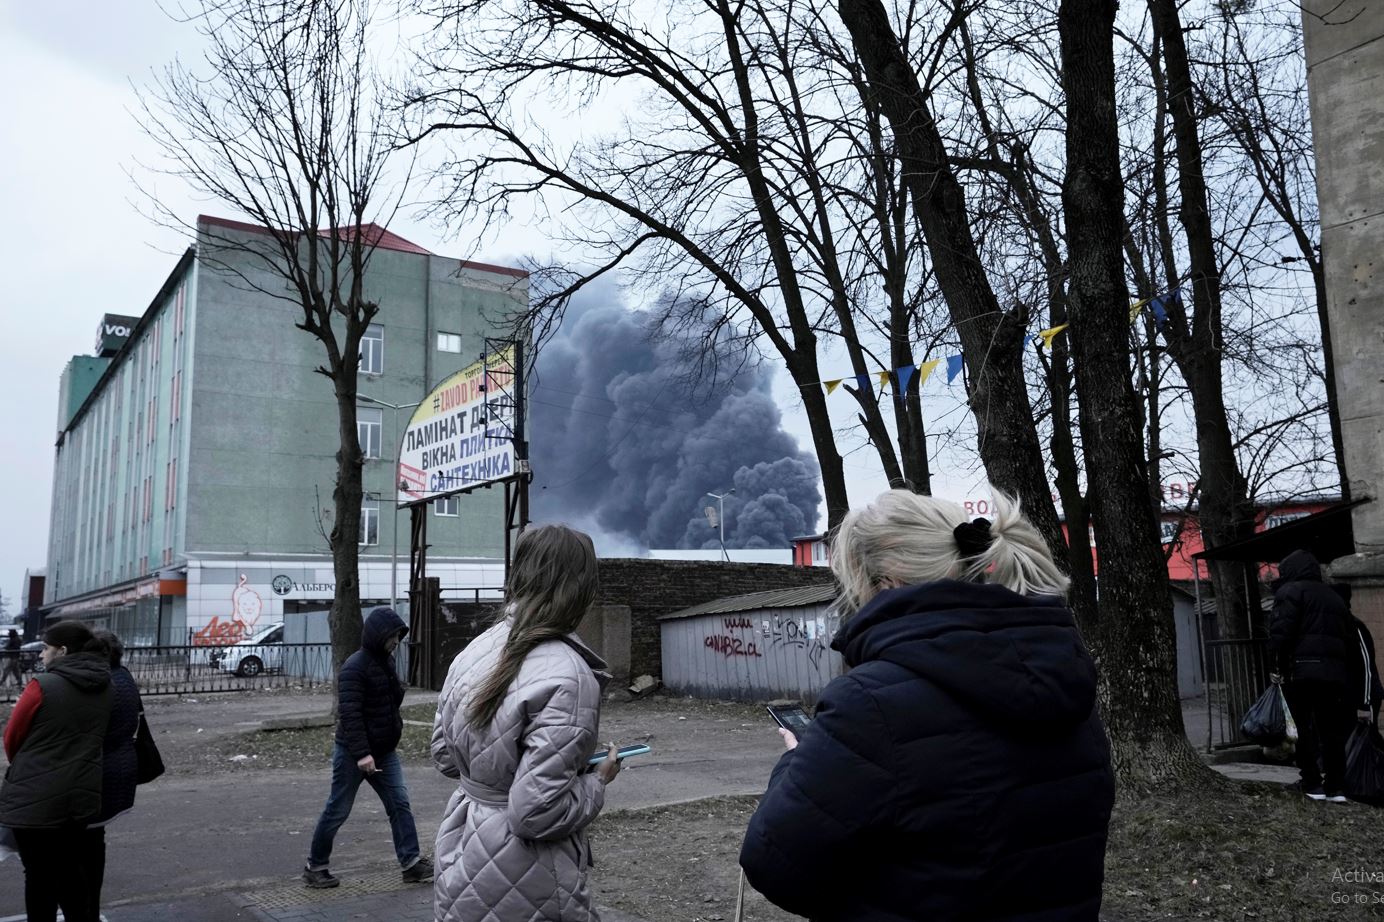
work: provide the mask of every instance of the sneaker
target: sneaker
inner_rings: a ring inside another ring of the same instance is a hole
[[[402,871],[402,880],[407,883],[418,883],[433,880],[434,870],[432,862],[426,858],[420,858],[417,862]]]
[[[1305,796],[1314,801],[1324,801],[1327,799],[1327,795],[1321,787],[1317,787],[1305,791]]]
[[[305,868],[302,874],[302,879],[306,886],[313,889],[322,889],[338,887],[340,883],[339,879],[332,875],[328,869],[324,868],[316,870]]]
[[[1324,794],[1325,799],[1330,803],[1343,804],[1349,803],[1348,798],[1343,794],[1339,792],[1333,792]]]

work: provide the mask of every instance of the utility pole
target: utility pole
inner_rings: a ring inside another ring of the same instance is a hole
[[[729,557],[724,542],[724,497],[735,494],[735,489],[733,488],[723,494],[711,493],[710,492],[705,495],[718,500],[718,516],[719,540],[724,560],[729,563]]]

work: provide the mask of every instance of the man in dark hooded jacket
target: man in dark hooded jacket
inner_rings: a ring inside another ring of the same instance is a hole
[[[364,623],[361,648],[344,662],[337,681],[338,711],[332,767],[332,788],[314,833],[309,858],[301,878],[311,888],[336,887],[340,882],[328,869],[335,834],[348,818],[361,781],[369,783],[383,802],[390,822],[396,855],[406,882],[422,882],[432,879],[432,862],[420,855],[419,841],[397,749],[403,726],[400,709],[405,693],[394,666],[393,654],[409,629],[391,608],[382,607],[374,609]]]
[[[1353,680],[1361,668],[1358,636],[1350,613],[1342,597],[1322,580],[1320,565],[1310,552],[1298,549],[1284,558],[1279,567],[1279,577],[1274,583],[1275,596],[1269,643],[1275,666],[1283,678],[1285,695],[1299,733],[1296,751],[1303,794],[1314,800],[1344,803],[1345,748],[1354,720]],[[1319,752],[1325,771],[1324,783],[1318,764]]]

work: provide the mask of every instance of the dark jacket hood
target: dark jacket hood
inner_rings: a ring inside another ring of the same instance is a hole
[[[362,638],[362,649],[378,654],[384,653],[384,644],[393,635],[407,636],[408,627],[394,610],[388,607],[378,607],[369,614],[364,623]]]
[[[76,653],[63,656],[55,660],[46,668],[46,672],[64,678],[81,691],[87,693],[100,692],[111,684],[111,675],[109,661],[105,656],[94,653]]]
[[[1281,586],[1291,582],[1306,581],[1321,582],[1322,578],[1320,565],[1314,556],[1306,550],[1297,550],[1286,556],[1279,565],[1279,576],[1272,584],[1275,591]]]
[[[878,660],[897,664],[931,681],[1002,727],[1013,727],[1016,734],[1076,726],[1089,718],[1096,701],[1096,671],[1063,600],[1051,596],[1025,597],[999,586],[947,580],[887,590],[874,598],[839,631],[832,644],[852,667]]]

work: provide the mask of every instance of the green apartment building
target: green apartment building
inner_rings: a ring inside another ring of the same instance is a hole
[[[76,356],[63,374],[52,503],[45,614],[49,619],[74,617],[109,626],[132,644],[222,644],[274,622],[329,608],[335,588],[328,543],[338,435],[334,396],[328,379],[315,371],[324,360],[320,342],[294,325],[302,313],[293,301],[264,293],[280,283],[249,257],[228,252],[224,242],[264,235],[253,225],[200,216],[197,243],[182,255],[142,316],[104,323],[97,356]],[[379,238],[368,268],[366,295],[381,306],[361,348],[359,439],[365,451],[361,594],[367,605],[390,599],[396,453],[410,410],[439,380],[475,361],[485,347],[485,318],[528,303],[528,278],[523,271],[438,256],[373,225],[362,232]],[[481,491],[434,503],[428,514],[429,573],[446,587],[497,587],[503,583],[501,491]],[[407,594],[409,515],[398,514],[398,593]]]

